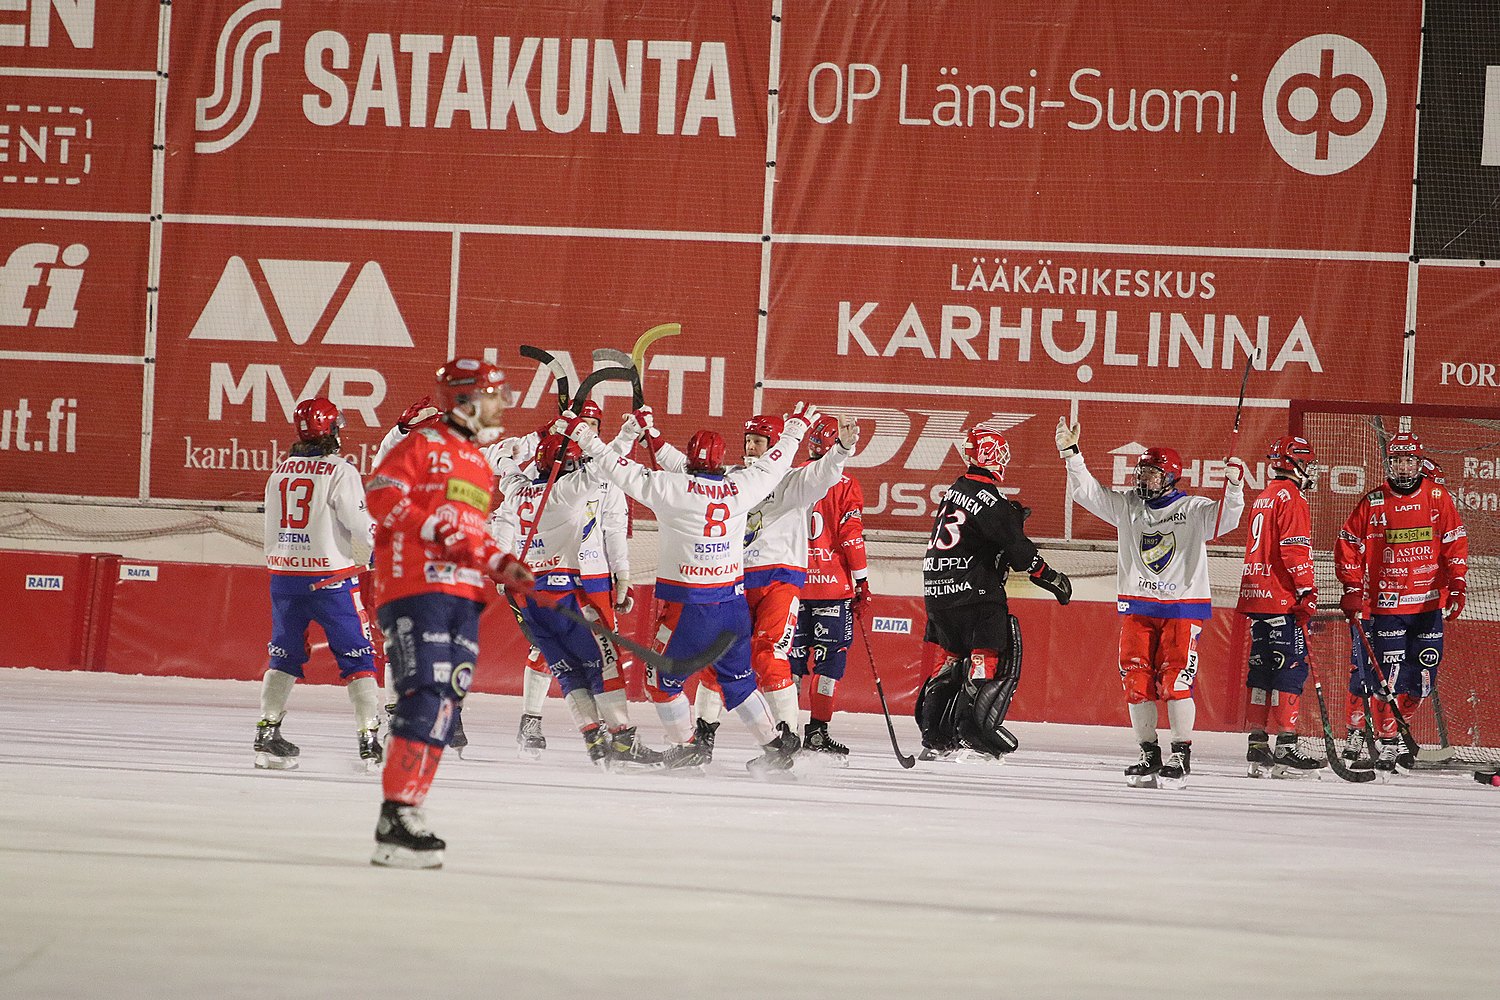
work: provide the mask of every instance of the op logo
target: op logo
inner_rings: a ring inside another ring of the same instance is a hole
[[[1140,536],[1139,545],[1144,562],[1155,574],[1160,575],[1171,562],[1175,554],[1175,533],[1167,532],[1165,533],[1145,533]]]
[[[1263,96],[1263,116],[1269,140],[1281,159],[1302,173],[1323,176],[1344,172],[1359,163],[1371,150],[1381,134],[1386,115],[1387,93],[1382,71],[1371,53],[1356,41],[1337,34],[1320,34],[1301,40],[1286,50],[1270,71]]]

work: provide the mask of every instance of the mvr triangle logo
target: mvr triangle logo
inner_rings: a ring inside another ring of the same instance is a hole
[[[415,346],[379,263],[369,260],[356,270],[350,262],[262,259],[248,263],[240,256],[232,255],[188,339],[274,343],[286,339],[300,346],[317,337],[320,344],[334,346],[411,347]]]

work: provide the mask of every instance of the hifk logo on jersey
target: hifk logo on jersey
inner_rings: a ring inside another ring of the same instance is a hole
[[[78,316],[75,306],[85,273],[81,268],[89,255],[88,247],[78,242],[64,247],[47,243],[28,243],[14,249],[0,268],[0,326],[70,329],[74,327]],[[45,288],[45,293],[40,296],[32,290]]]
[[[590,538],[597,524],[599,500],[589,500],[585,506],[585,518],[581,534],[580,540],[585,541]]]
[[[274,343],[286,337],[299,346],[307,343],[317,333],[324,346],[414,347],[411,335],[379,263],[367,260],[356,270],[351,262],[308,260],[256,259],[249,263],[239,256],[231,256],[212,294],[189,335],[189,339]]]
[[[220,33],[215,50],[215,81],[213,95],[196,100],[196,130],[200,133],[221,133],[217,139],[196,141],[195,148],[197,153],[215,153],[231,147],[246,134],[255,122],[261,104],[263,64],[267,56],[279,53],[281,24],[269,14],[280,9],[282,0],[250,0],[229,17]]]
[[[1386,115],[1387,95],[1383,74],[1376,60],[1362,45],[1340,34],[1320,34],[1301,40],[1286,50],[1270,71],[1264,89],[1262,109],[1268,137],[1280,158],[1302,173],[1324,176],[1344,172],[1359,163],[1372,149],[1381,134]]]
[[[1140,549],[1145,565],[1159,576],[1171,562],[1175,554],[1175,534],[1171,532],[1163,533],[1143,533],[1139,540]]]
[[[756,540],[763,526],[763,513],[757,509],[751,511],[747,518],[744,539],[744,544],[747,548]]]

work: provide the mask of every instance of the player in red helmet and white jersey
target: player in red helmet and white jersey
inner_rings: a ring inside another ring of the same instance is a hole
[[[863,614],[870,597],[863,525],[863,497],[859,482],[845,472],[809,511],[807,576],[800,593],[797,623],[789,659],[795,677],[801,678],[810,674],[815,678],[809,695],[809,722],[803,736],[805,749],[847,756],[848,748],[828,735],[837,683],[842,679],[853,634],[853,614]],[[806,438],[810,458],[818,459],[829,451],[838,439],[838,422],[826,415],[812,429]]]
[[[1078,448],[1079,427],[1060,418],[1054,439],[1067,465],[1070,494],[1077,504],[1118,529],[1118,608],[1121,615],[1120,669],[1132,726],[1141,746],[1141,760],[1126,769],[1127,782],[1136,787],[1181,787],[1190,771],[1191,744],[1195,714],[1192,692],[1198,668],[1198,636],[1212,613],[1207,546],[1209,539],[1229,533],[1238,526],[1244,507],[1244,463],[1236,457],[1228,460],[1224,501],[1187,495],[1177,488],[1183,463],[1174,448],[1150,447],[1138,459],[1135,489],[1124,493],[1105,488],[1090,474]],[[1166,701],[1173,740],[1171,753],[1164,761],[1157,741],[1157,700]]]
[[[1267,456],[1272,479],[1248,509],[1247,537],[1237,610],[1249,620],[1250,642],[1247,675],[1247,717],[1250,727],[1247,761],[1249,777],[1293,777],[1314,774],[1325,764],[1299,753],[1297,731],[1301,695],[1309,672],[1306,623],[1317,610],[1317,590],[1314,576],[1309,505],[1303,491],[1311,487],[1316,455],[1310,443],[1302,436],[1284,435],[1271,443]],[[1269,742],[1272,732],[1277,736],[1274,751]]]
[[[568,430],[597,464],[599,473],[656,513],[659,529],[659,565],[656,595],[663,603],[656,640],[672,658],[690,657],[704,650],[721,632],[730,631],[740,638],[713,667],[727,707],[740,717],[766,752],[748,765],[756,773],[788,769],[801,742],[785,723],[776,723],[755,681],[750,659],[750,614],[744,598],[743,558],[746,521],[751,510],[773,491],[790,469],[797,445],[817,415],[815,409],[799,403],[775,446],[744,469],[725,470],[725,442],[719,433],[703,429],[688,441],[685,472],[648,469],[608,449],[580,419],[565,421]],[[667,749],[668,766],[699,766],[704,762],[700,749],[689,744],[693,731],[690,705],[682,691],[686,676],[663,676],[652,670],[647,673],[647,690],[656,704],[668,736],[679,745]],[[644,429],[650,447],[659,444],[647,420]]]
[[[751,659],[759,687],[771,707],[773,717],[796,732],[800,723],[797,690],[792,676],[789,655],[798,614],[798,594],[807,574],[808,511],[839,478],[852,449],[841,444],[825,452],[819,459],[794,469],[777,485],[774,491],[750,511],[746,524],[744,563],[746,597],[752,618]],[[764,455],[783,434],[784,419],[774,415],[755,415],[744,426],[744,456],[747,464]],[[697,741],[711,748],[723,698],[710,678],[699,684],[695,704]],[[837,441],[837,421],[833,422]]]
[[[359,580],[337,580],[321,588],[318,583],[347,574],[368,561],[374,531],[357,468],[339,455],[342,414],[330,400],[319,397],[298,402],[292,416],[298,439],[267,480],[264,498],[265,523],[264,550],[270,577],[272,635],[268,645],[269,663],[262,682],[261,713],[255,744],[255,767],[295,769],[300,750],[281,736],[280,727],[291,690],[310,654],[306,631],[314,621],[322,628],[355,711],[360,757],[370,769],[381,764],[377,667]]]
[[[633,770],[661,765],[661,755],[638,744],[629,716],[626,694],[613,648],[589,629],[555,611],[558,604],[583,614],[580,563],[590,526],[590,507],[597,504],[601,483],[591,463],[584,463],[578,445],[560,434],[550,433],[539,443],[532,476],[523,475],[517,465],[506,462],[498,487],[504,498],[490,522],[496,542],[507,551],[523,555],[536,578],[536,598],[528,598],[520,612],[528,634],[539,646],[551,675],[556,677],[593,762],[609,770]],[[613,667],[613,677],[606,677],[605,666]]]
[[[1468,538],[1450,491],[1423,476],[1423,447],[1416,433],[1398,433],[1387,445],[1387,481],[1362,497],[1340,531],[1335,547],[1335,570],[1344,590],[1340,606],[1353,627],[1363,627],[1402,715],[1409,719],[1432,691],[1442,656],[1444,610],[1449,621],[1458,617],[1465,605]],[[1417,748],[1401,746],[1396,719],[1388,704],[1378,699],[1372,705],[1374,726],[1381,745],[1376,767],[1386,773],[1409,770]],[[1363,642],[1353,636],[1354,662],[1350,683],[1350,732],[1363,729],[1363,700],[1377,692],[1379,684],[1370,674]]]
[[[493,583],[526,591],[533,581],[524,564],[498,546],[487,531],[495,475],[475,441],[498,433],[505,407],[504,374],[492,364],[458,357],[437,370],[436,393],[443,418],[418,426],[386,456],[366,484],[366,501],[375,525],[375,584],[378,612],[398,696],[383,773],[384,799],[376,830],[375,865],[422,868],[441,866],[445,843],[427,828],[421,809],[444,747],[448,744],[456,711],[470,686],[478,651],[478,620]]]

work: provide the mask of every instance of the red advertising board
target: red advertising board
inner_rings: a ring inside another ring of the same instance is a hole
[[[53,69],[149,73],[155,75],[160,30],[158,5],[127,0],[9,0],[0,7],[0,66]]]
[[[152,494],[197,499],[259,499],[268,473],[293,440],[290,419],[296,401],[322,393],[345,411],[344,451],[367,473],[381,437],[410,402],[431,391],[433,372],[447,354],[451,242],[447,236],[248,227],[176,226],[163,252],[163,269],[176,277],[162,295],[154,405],[156,430],[152,451]]]
[[[1421,5],[1397,5],[1374,17],[1368,4],[1195,6],[1165,1],[1075,7],[1066,17],[1045,0],[999,5],[974,1],[924,5],[920,18],[894,24],[885,4],[788,5],[782,33],[782,107],[776,202],[776,229],[787,232],[1129,244],[1353,249],[1405,253],[1408,248]]]
[[[582,4],[547,7],[489,0],[474,3],[312,4],[228,1],[203,5],[174,23],[169,121],[170,155],[192,166],[169,175],[168,205],[170,212],[269,214],[286,217],[433,220],[471,224],[759,231],[762,212],[770,17],[743,17],[734,4],[682,3],[646,13],[633,6]]]
[[[1496,335],[1496,321],[1500,314],[1500,269],[1489,267],[1453,267],[1426,267],[1420,271],[1413,399],[1416,403],[1500,407],[1500,342]]]
[[[0,423],[0,481],[7,492],[77,495],[87,497],[134,497],[138,495],[141,452],[141,430],[138,402],[142,393],[142,368],[136,365],[77,362],[55,363],[0,358]]]
[[[8,220],[0,244],[0,332],[7,350],[82,355],[143,356],[145,351],[146,285],[150,231],[144,223]]]

